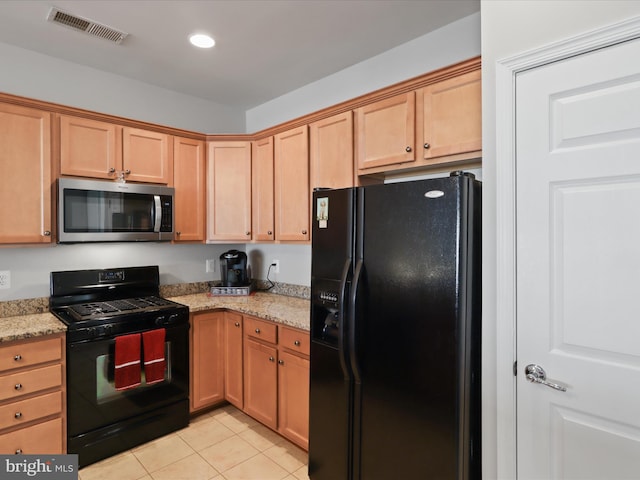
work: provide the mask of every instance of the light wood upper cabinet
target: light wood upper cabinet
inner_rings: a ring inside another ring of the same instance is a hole
[[[368,168],[412,162],[416,161],[415,152],[415,91],[397,95],[356,109],[355,114],[356,141],[355,148],[358,169],[363,170]]]
[[[481,114],[481,71],[477,70],[430,85],[417,91],[417,149],[421,151],[422,159],[429,160],[444,157],[475,152],[480,156],[482,147]]]
[[[274,157],[273,136],[251,142],[252,143],[252,228],[253,232],[252,239],[259,242],[272,241],[275,239],[274,203]]]
[[[354,186],[354,176],[353,113],[349,111],[310,124],[310,183],[311,189],[320,187],[327,188],[344,188]]]
[[[205,241],[205,143],[206,142],[180,137],[174,137],[173,142],[174,156],[174,170],[173,185],[175,189],[175,213],[174,224],[177,241]]]
[[[0,243],[51,243],[52,234],[51,210],[52,193],[51,132],[51,114],[40,110],[5,104],[0,105]]]
[[[122,128],[114,124],[76,117],[61,115],[60,120],[60,172],[64,175],[68,175],[109,179],[116,179],[116,170],[122,170],[121,149]]]
[[[192,412],[224,401],[224,312],[215,311],[213,312],[196,313],[191,315],[190,343],[191,361],[190,403]]]
[[[122,162],[126,179],[131,181],[164,184],[168,184],[173,175],[172,168],[172,150],[170,150],[170,135],[135,128],[123,127],[122,140],[123,147],[122,152]]]
[[[207,158],[207,241],[245,241],[251,240],[251,142],[209,142]]]
[[[115,124],[77,117],[60,115],[60,174],[96,178],[115,179],[122,173],[127,181],[167,184],[172,180],[172,158],[171,139],[169,135],[137,128],[123,127]]]
[[[310,204],[308,127],[305,125],[300,127],[275,135],[274,140],[275,158],[274,162],[275,168],[275,201],[276,241],[310,241]]]

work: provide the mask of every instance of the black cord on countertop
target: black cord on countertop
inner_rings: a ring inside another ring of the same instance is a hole
[[[276,265],[274,263],[270,264],[268,269],[267,276],[266,280],[269,282],[270,286],[266,288],[260,289],[256,289],[259,291],[268,291],[272,289],[275,285],[273,281],[271,281],[269,277],[271,269],[271,268]]]

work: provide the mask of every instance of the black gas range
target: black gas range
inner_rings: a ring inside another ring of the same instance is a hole
[[[159,272],[157,266],[51,272],[49,310],[67,326],[67,451],[79,454],[79,466],[82,467],[187,426],[189,421],[189,307],[161,298],[159,291]],[[126,338],[134,344],[137,353],[134,357],[138,363],[138,377],[132,385],[121,385],[116,374],[119,343]],[[160,334],[164,340],[155,345],[164,366],[164,372],[156,370],[152,382],[146,369],[145,337]]]

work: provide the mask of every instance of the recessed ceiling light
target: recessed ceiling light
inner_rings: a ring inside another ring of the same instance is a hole
[[[214,47],[215,43],[214,39],[207,35],[203,34],[194,34],[189,37],[190,42],[195,46],[201,48],[209,48]]]

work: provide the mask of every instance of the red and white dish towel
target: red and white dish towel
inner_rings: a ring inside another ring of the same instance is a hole
[[[166,333],[165,329],[158,329],[145,332],[119,336],[115,338],[115,367],[114,380],[116,390],[128,390],[141,385],[141,374],[142,358],[144,358],[144,371],[147,385],[158,383],[164,380],[166,366],[165,351],[165,341]],[[141,339],[143,347],[143,352],[141,350]],[[142,352],[144,357],[140,356]]]
[[[124,335],[116,337],[115,342],[115,371],[114,376],[115,388],[118,390],[126,390],[137,387],[141,384],[141,370],[140,343],[141,337],[139,333],[136,334]]]
[[[158,329],[149,331],[142,333],[143,344],[144,348],[144,368],[146,380],[146,384],[148,385],[160,382],[164,380],[166,366],[165,351],[165,338],[166,334],[165,329]]]

